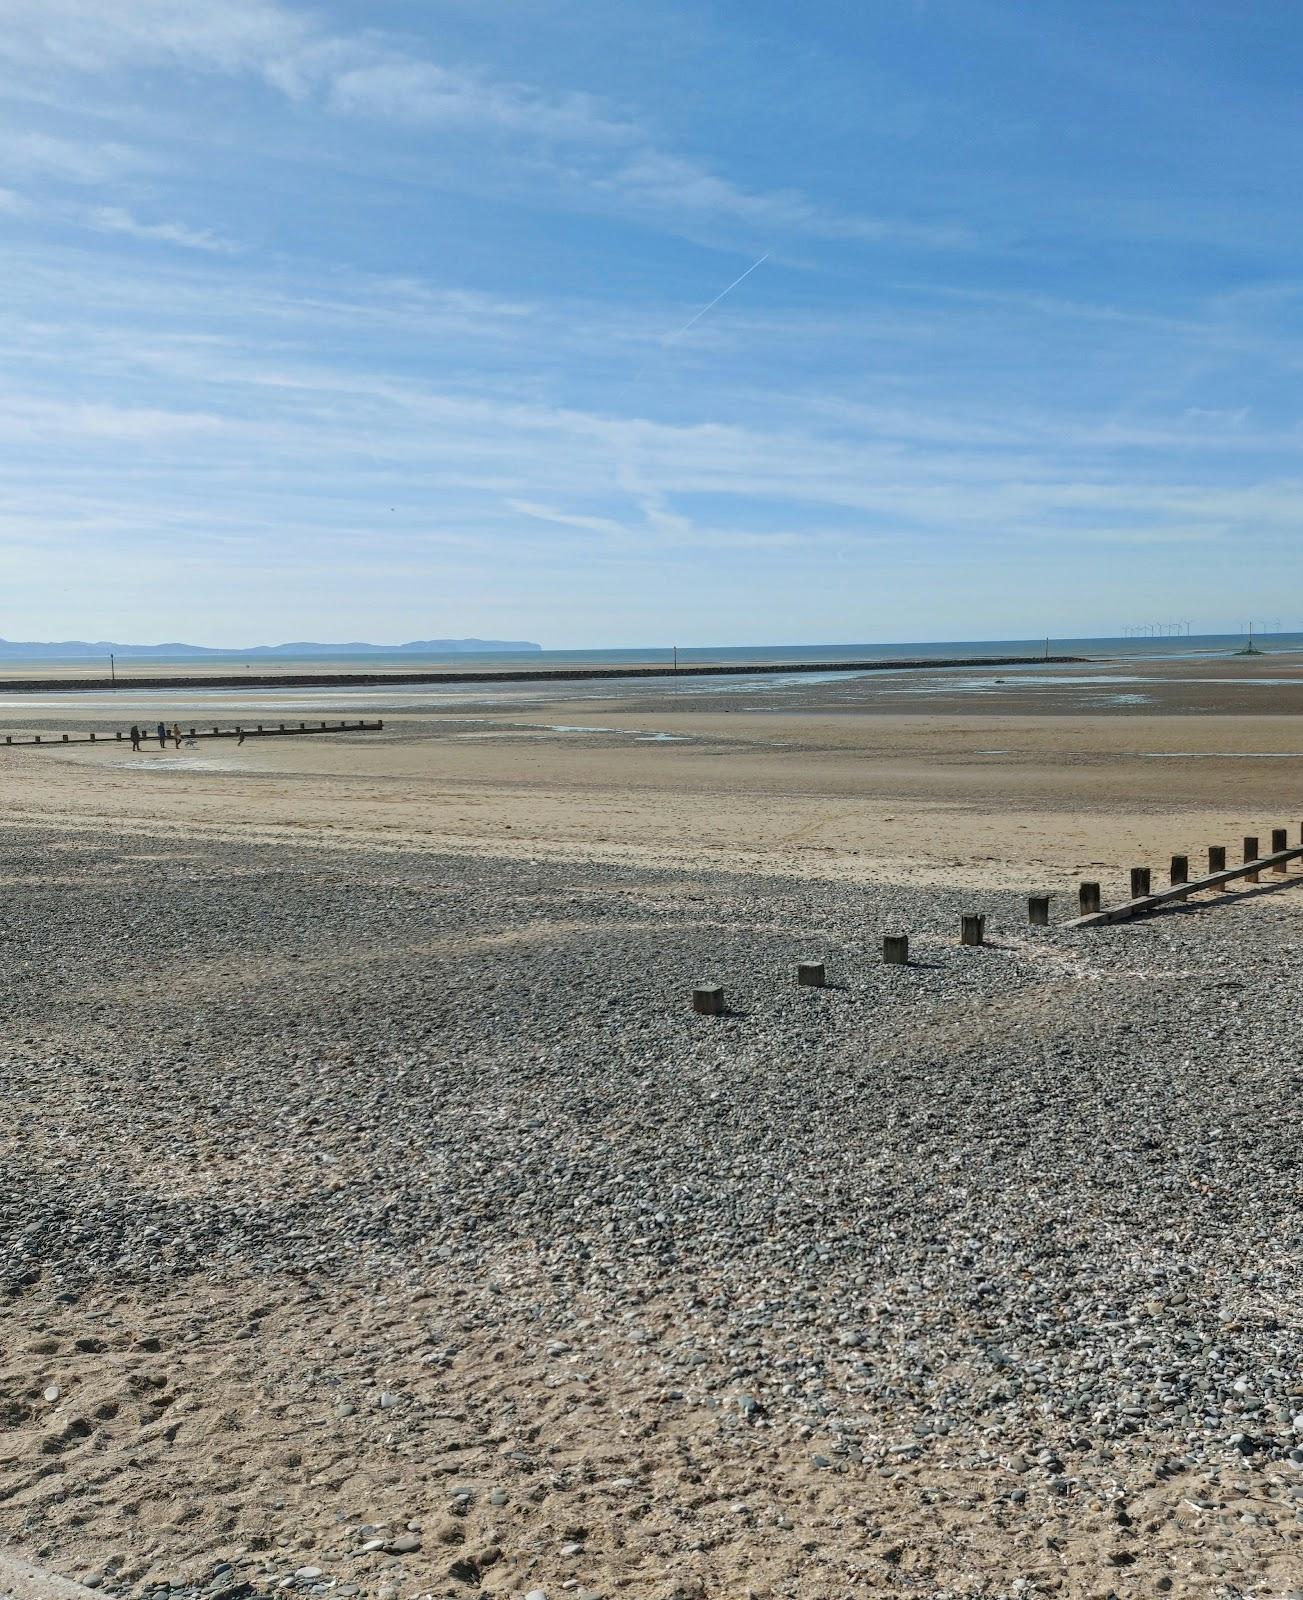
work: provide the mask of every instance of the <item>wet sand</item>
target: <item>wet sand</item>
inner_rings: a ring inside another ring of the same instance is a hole
[[[1131,864],[1164,865],[1173,852],[1199,857],[1205,847],[1297,822],[1290,809],[1303,784],[1303,660],[1277,659],[1128,663],[997,678],[969,672],[919,672],[782,683],[586,686],[583,694],[533,684],[495,692],[148,696],[42,696],[39,702],[0,701],[0,729],[111,732],[128,721],[247,722],[349,714],[385,717],[384,733],[287,740],[209,741],[180,751],[106,746],[0,750],[0,801],[14,818],[57,818],[61,825],[255,832],[263,836],[671,866],[696,863],[864,881],[874,878],[1064,889],[1084,873],[1121,883]]]

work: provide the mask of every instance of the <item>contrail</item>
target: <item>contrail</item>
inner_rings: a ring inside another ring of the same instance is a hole
[[[688,331],[769,258],[770,252],[766,252],[697,313],[676,332],[666,337],[665,343],[673,342],[684,335]]]

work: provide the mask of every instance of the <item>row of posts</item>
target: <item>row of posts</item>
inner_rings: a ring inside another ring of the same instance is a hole
[[[1083,882],[1078,889],[1081,915],[1095,914],[1101,911],[1101,888],[1098,882]],[[1152,893],[1152,875],[1149,867],[1133,867],[1130,871],[1130,896],[1132,900],[1143,899]],[[1170,863],[1169,880],[1173,888],[1190,882],[1189,858],[1185,855],[1173,855]],[[1227,850],[1225,846],[1213,845],[1207,851],[1209,876],[1227,870]],[[1244,836],[1242,863],[1246,865],[1260,858],[1260,841],[1258,836]],[[1284,828],[1272,829],[1270,854],[1275,855],[1288,850],[1288,830]],[[1286,862],[1278,862],[1270,869],[1277,874],[1287,874]],[[1245,875],[1245,882],[1256,883],[1260,882],[1260,873],[1254,871]],[[1031,920],[1036,923],[1037,917],[1033,914]]]
[[[702,985],[692,990],[692,1009],[702,1016],[721,1016],[727,1013],[724,990],[721,985]],[[965,946],[978,947],[984,945],[985,915],[967,912],[960,918],[960,943]],[[883,963],[890,965],[909,965],[909,936],[904,934],[890,934],[883,937]],[[796,967],[796,984],[803,987],[827,987],[825,963],[820,962],[799,962]],[[1044,897],[1046,912],[1045,922],[1048,923],[1049,897]]]
[[[200,737],[195,727],[190,727],[184,737],[193,738]],[[231,737],[245,732],[244,727],[238,726],[229,732]],[[319,725],[319,731],[328,731],[331,725],[322,720]],[[289,731],[286,723],[279,723],[277,731],[283,733]],[[214,726],[211,731],[211,736],[222,736],[222,730]],[[117,742],[122,742],[126,736],[119,730],[114,737]],[[339,731],[346,731],[352,725],[341,722],[338,726]],[[5,745],[12,745],[14,741],[13,735],[5,735]],[[308,731],[308,723],[300,722],[297,731]],[[264,724],[258,724],[255,731],[259,734],[266,732]],[[89,742],[97,742],[97,735],[93,730],[89,735]],[[42,736],[36,734],[31,742],[38,744],[42,743]],[[64,732],[60,742],[70,742],[70,735]],[[365,724],[358,722],[357,727],[362,728]]]

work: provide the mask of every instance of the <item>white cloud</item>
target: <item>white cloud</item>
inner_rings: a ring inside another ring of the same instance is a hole
[[[217,254],[232,254],[237,252],[238,246],[209,231],[196,229],[176,222],[143,223],[121,207],[103,206],[92,209],[87,216],[87,225],[99,231],[117,233],[147,241],[167,243],[190,249]]]
[[[941,248],[965,242],[961,230],[928,227],[892,219],[867,218],[826,210],[797,191],[747,191],[692,161],[648,147],[641,150],[608,175],[595,181],[598,187],[617,193],[637,207],[663,212],[683,211],[702,219],[734,219],[762,228],[831,239],[872,241],[897,237]]]
[[[114,142],[69,140],[34,132],[6,135],[0,145],[0,169],[11,173],[83,185],[99,185],[157,166],[155,159],[140,150]]]
[[[398,48],[375,33],[329,33],[309,14],[260,0],[9,0],[0,41],[0,61],[82,73],[186,66],[194,70],[256,76],[295,103],[315,102],[334,113],[518,140],[534,180],[544,170],[559,187],[647,217],[693,224],[745,224],[748,228],[828,239],[872,242],[891,238],[942,249],[964,241],[957,230],[841,213],[792,190],[748,192],[697,161],[661,149],[651,129],[592,95],[500,80],[468,66],[433,61]],[[101,147],[100,155],[85,151],[83,181],[104,181],[121,147]],[[582,152],[581,162],[555,160],[539,150],[540,144]],[[65,165],[77,166],[77,148],[68,148]]]
[[[330,80],[326,98],[335,109],[437,127],[485,128],[547,140],[620,144],[638,136],[636,126],[610,117],[593,97],[577,94],[549,96],[526,85],[493,81],[467,71],[456,71],[410,58],[396,58],[337,71]]]

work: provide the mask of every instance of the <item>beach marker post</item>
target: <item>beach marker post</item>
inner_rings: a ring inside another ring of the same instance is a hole
[[[908,935],[885,935],[883,939],[883,964],[909,965],[909,942]]]
[[[1143,898],[1151,893],[1151,870],[1147,867],[1133,867],[1130,871],[1130,879],[1131,899]]]
[[[1080,914],[1084,916],[1098,913],[1101,908],[1101,888],[1098,882],[1087,881],[1080,884],[1079,889],[1079,902]]]
[[[1170,872],[1170,882],[1173,887],[1185,884],[1189,881],[1189,866],[1188,857],[1184,855],[1173,855],[1171,859]]]
[[[1259,842],[1257,836],[1245,836],[1243,842],[1243,863],[1246,864],[1257,859],[1259,851]],[[1259,880],[1259,873],[1255,871],[1246,875],[1246,882],[1257,884]]]
[[[1226,870],[1226,858],[1227,854],[1225,846],[1208,846],[1208,870],[1210,874]]]
[[[962,914],[961,919],[961,945],[971,947],[979,947],[983,945],[984,939],[985,916],[980,914]]]
[[[692,1005],[695,1013],[706,1016],[722,1016],[725,1012],[724,990],[720,985],[703,985],[694,988],[692,994]]]
[[[802,962],[797,964],[797,986],[822,987],[826,986],[825,964],[821,962]]]
[[[1050,925],[1050,896],[1046,895],[1030,896],[1028,902],[1029,925],[1045,927]]]
[[[1288,849],[1288,833],[1286,828],[1273,829],[1271,848],[1273,854],[1284,851]],[[1285,875],[1288,871],[1288,863],[1279,861],[1273,868],[1273,872],[1279,875]]]

